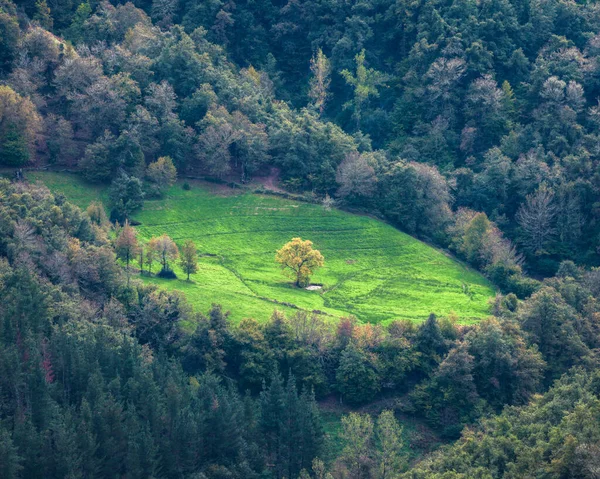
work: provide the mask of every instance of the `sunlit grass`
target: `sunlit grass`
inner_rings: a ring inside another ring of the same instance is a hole
[[[164,199],[146,201],[143,211],[135,215],[140,238],[145,241],[153,236],[167,233],[179,244],[190,238],[196,243],[200,255],[199,270],[189,283],[177,267],[178,280],[145,279],[167,288],[183,291],[188,299],[204,312],[214,303],[220,303],[231,312],[231,318],[236,321],[248,316],[264,321],[276,307],[290,312],[295,308],[320,311],[333,317],[351,314],[366,322],[381,322],[396,319],[424,320],[431,312],[441,315],[455,314],[461,322],[468,323],[488,315],[488,300],[495,291],[485,278],[434,248],[413,238],[378,220],[310,204],[244,192],[211,193],[204,184],[193,184],[189,192],[177,185],[170,190]],[[275,251],[292,238],[298,236],[312,241],[325,257],[325,266],[313,276],[312,282],[324,285],[320,292],[294,288],[274,261]],[[92,200],[106,200],[106,190],[86,184],[76,176],[50,173],[28,174],[85,209]]]

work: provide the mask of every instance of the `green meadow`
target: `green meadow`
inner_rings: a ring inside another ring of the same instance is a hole
[[[140,239],[146,241],[153,236],[166,233],[179,244],[190,238],[196,243],[199,254],[199,271],[187,282],[181,270],[174,268],[180,279],[143,278],[166,288],[180,290],[199,310],[206,311],[212,303],[219,303],[229,310],[234,322],[248,316],[264,321],[276,307],[292,313],[295,309],[316,310],[333,317],[353,314],[362,321],[376,323],[399,319],[422,321],[432,312],[442,316],[454,314],[465,324],[487,316],[489,308],[488,301],[495,293],[491,284],[482,276],[440,251],[378,220],[316,205],[191,182],[191,189],[187,191],[179,185],[174,186],[163,199],[147,200],[143,210],[134,216]],[[293,237],[309,238],[325,257],[325,265],[312,278],[312,283],[323,285],[321,290],[310,291],[293,287],[290,279],[283,275],[274,258],[276,250]],[[41,181],[56,193],[62,193],[71,201],[84,208],[93,200],[106,200],[106,190],[84,183],[78,176],[43,172],[28,173],[29,181]]]

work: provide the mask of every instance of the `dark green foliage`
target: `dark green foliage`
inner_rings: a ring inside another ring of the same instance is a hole
[[[11,436],[8,431],[1,429],[0,432],[0,477],[3,479],[13,479],[19,477],[19,473],[22,468],[21,464],[22,458],[18,455],[18,451],[13,442]]]
[[[114,222],[124,223],[126,219],[130,218],[131,213],[142,207],[144,196],[143,186],[141,180],[135,177],[127,175],[124,171],[121,171],[118,177],[112,182],[110,190],[110,199],[112,206],[110,220]]]
[[[14,3],[7,1],[2,1],[0,4],[0,71],[9,71],[11,68],[11,64],[17,52],[18,42],[20,30],[16,15],[16,9]]]
[[[598,465],[598,442],[600,431],[597,419],[599,401],[597,385],[598,379],[597,374],[575,370],[569,375],[562,378],[548,393],[522,408],[507,408],[500,416],[484,421],[481,429],[464,431],[462,438],[454,445],[444,450],[430,461],[426,461],[401,477],[413,479],[432,479],[452,477],[463,479],[475,477],[499,478],[544,476],[551,477],[592,477]]]
[[[429,318],[418,328],[414,341],[415,348],[420,354],[420,368],[425,375],[429,375],[440,362],[449,348],[448,341],[444,338],[435,314],[430,314]]]
[[[550,380],[557,378],[579,362],[589,351],[582,336],[578,332],[583,330],[582,323],[586,321],[579,318],[574,308],[568,305],[558,292],[550,288],[544,288],[532,295],[520,316],[523,329],[529,333],[532,341],[537,344],[544,359],[548,364],[547,374]]]
[[[432,238],[441,236],[451,217],[449,206],[450,196],[446,182],[436,169],[420,164],[409,164],[401,162],[390,166],[383,177],[380,186],[380,209],[390,220],[411,234]]]
[[[241,398],[232,382],[224,382],[225,354],[232,341],[226,314],[216,305],[207,319],[195,317],[181,296],[135,282],[128,288],[103,233],[91,227],[88,237],[76,237],[80,229],[79,210],[38,188],[15,186],[3,181],[0,185],[0,209],[10,221],[5,250],[0,257],[0,292],[3,298],[0,315],[0,477],[13,478],[113,477],[117,474],[134,478],[164,477],[171,478],[222,475],[233,478],[258,478],[267,473],[267,462],[276,458],[281,478],[308,468],[320,451],[322,434],[315,399],[308,391],[298,394],[293,378],[282,392],[283,408],[279,416],[272,415],[264,399]],[[191,378],[180,369],[179,358],[189,354],[185,344],[203,343],[203,361]],[[198,321],[201,341],[185,337],[181,323]],[[57,229],[64,241],[56,243],[46,232]],[[263,394],[277,396],[277,381]],[[267,423],[266,418],[278,418],[277,423]]]
[[[336,387],[342,397],[342,399],[352,405],[357,405],[366,403],[373,399],[380,389],[380,379],[374,363],[374,358],[370,357],[369,353],[350,343],[341,354],[339,365],[336,371]]]
[[[491,319],[484,322],[476,329],[467,334],[466,339],[469,354],[474,357],[473,377],[479,395],[487,401],[490,405],[499,410],[506,404],[525,404],[539,388],[545,365],[536,347],[528,347],[523,338],[522,333],[509,322],[501,322]]]
[[[271,379],[269,387],[263,390],[260,396],[260,429],[263,434],[263,441],[268,460],[275,465],[274,472],[276,478],[296,477],[302,469],[308,468],[319,449],[322,439],[319,415],[313,395],[305,392],[298,396],[294,377],[290,376],[285,386],[280,375],[276,374]]]
[[[284,187],[313,195],[313,202],[329,194],[345,204],[379,214],[407,232],[449,248],[494,281],[505,295],[494,302],[494,318],[461,330],[433,315],[415,331],[394,324],[386,330],[341,320],[336,336],[302,337],[280,313],[264,326],[249,319],[232,328],[222,307],[214,306],[206,318],[191,311],[182,297],[135,283],[128,287],[103,229],[62,199],[36,189],[0,182],[0,477],[252,478],[298,476],[319,452],[321,432],[310,388],[320,395],[335,389],[350,405],[371,401],[380,391],[410,393],[408,406],[450,438],[487,412],[535,401],[522,409],[512,407],[409,473],[410,477],[545,477],[588,478],[598,472],[598,377],[572,367],[595,369],[600,341],[599,272],[578,267],[600,265],[599,45],[600,21],[595,2],[461,2],[265,2],[138,0],[134,2],[19,1],[0,0],[0,81],[28,106],[31,128],[13,127],[20,108],[2,106],[0,161],[11,168],[32,161],[68,164],[85,150],[77,166],[90,182],[111,182],[111,220],[122,222],[142,206],[144,167],[161,156],[170,156],[180,172],[246,180],[278,167]],[[310,60],[318,49],[330,60],[332,75],[318,115],[309,100]],[[256,393],[267,382],[259,401],[240,397],[236,387]],[[523,276],[526,270],[557,277],[539,281]],[[558,381],[542,399],[533,396]],[[285,383],[274,371],[292,372]]]
[[[466,345],[462,344],[452,349],[428,382],[416,388],[411,395],[417,409],[434,425],[442,428],[444,435],[450,437],[457,437],[465,424],[469,424],[482,413],[483,402],[479,397],[475,384],[473,373],[474,367],[474,357],[469,354]]]
[[[27,141],[23,134],[22,134],[14,128],[11,128],[3,134],[1,141],[0,148],[2,152],[2,164],[9,166],[21,166],[25,164],[29,161],[30,157]]]

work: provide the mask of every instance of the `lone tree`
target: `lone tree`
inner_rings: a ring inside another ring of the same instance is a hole
[[[127,280],[128,286],[130,277],[129,272],[129,264],[131,260],[139,252],[139,246],[135,229],[132,227],[126,219],[125,223],[118,236],[115,243],[115,248],[117,256],[118,257],[126,262]]]
[[[171,158],[167,156],[158,158],[157,160],[149,165],[146,172],[146,176],[153,185],[153,192],[160,196],[170,187],[176,182],[177,176],[177,171]]]
[[[324,266],[324,258],[320,252],[313,248],[313,243],[309,240],[303,240],[300,238],[294,238],[278,250],[275,258],[277,262],[281,264],[281,269],[291,274],[295,279],[296,286],[303,287],[309,284],[310,275],[319,267]]]
[[[162,266],[159,276],[171,277],[175,277],[169,265],[169,261],[175,261],[179,256],[179,251],[174,241],[167,235],[164,234],[159,237],[155,237],[151,239],[149,244],[151,248],[156,254]]]
[[[184,271],[187,275],[188,282],[190,278],[190,274],[194,274],[198,271],[197,258],[197,253],[196,246],[192,240],[187,240],[184,244],[181,249],[180,254],[180,265]]]

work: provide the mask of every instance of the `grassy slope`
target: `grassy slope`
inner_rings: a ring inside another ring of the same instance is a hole
[[[378,322],[400,318],[421,321],[431,312],[443,315],[455,312],[463,323],[488,315],[487,299],[495,293],[492,286],[481,276],[438,251],[380,221],[335,210],[327,211],[320,206],[254,194],[212,194],[205,185],[193,184],[191,191],[185,191],[179,186],[172,188],[165,199],[147,201],[143,210],[135,216],[141,238],[147,240],[152,236],[167,233],[179,244],[188,238],[195,241],[201,255],[198,272],[189,283],[182,279],[175,280],[147,279],[163,286],[184,291],[187,297],[203,311],[214,301],[232,310],[232,319],[238,320],[244,317],[266,318],[275,307],[286,310],[292,308],[279,306],[272,301],[289,302],[303,309],[323,311],[334,316],[353,314],[363,321]],[[313,283],[323,283],[323,292],[293,289],[274,261],[275,251],[288,240],[297,236],[312,240],[325,257],[326,265],[313,276]],[[84,208],[94,199],[105,200],[105,191],[86,184],[76,176],[37,172],[28,174],[29,180],[39,180]],[[185,276],[176,269],[181,279]]]

